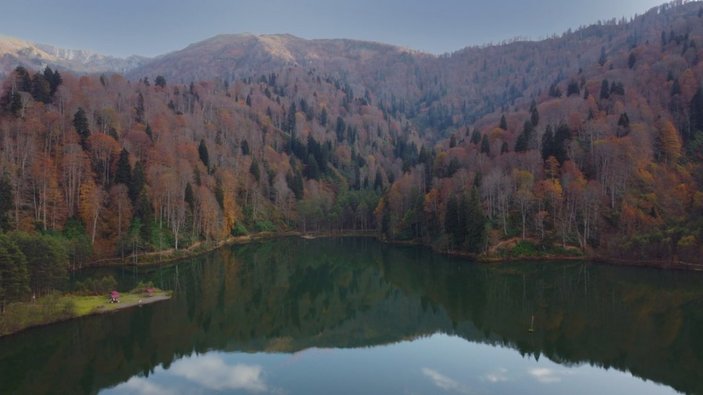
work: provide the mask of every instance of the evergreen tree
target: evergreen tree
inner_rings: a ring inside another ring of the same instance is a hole
[[[508,143],[504,141],[501,146],[501,155],[509,152],[509,148]]]
[[[691,133],[685,133],[683,136],[685,141],[687,141],[696,134],[703,131],[703,88],[699,87],[696,93],[692,99],[690,105],[690,117]]]
[[[606,52],[605,47],[602,47],[601,50],[598,62],[600,66],[604,66],[604,65],[607,61],[607,56]]]
[[[531,105],[530,112],[531,113],[530,120],[533,127],[536,127],[539,123],[539,113],[535,101],[533,100]]]
[[[553,154],[560,164],[562,164],[568,159],[567,150],[567,145],[571,138],[571,131],[569,127],[565,124],[561,124],[557,129],[554,135],[554,152]]]
[[[184,200],[188,206],[190,210],[191,214],[194,210],[195,206],[195,199],[193,190],[191,185],[190,182],[187,182],[184,194]]]
[[[149,139],[153,141],[153,131],[149,123],[148,122],[145,129],[145,133],[149,138]]]
[[[260,180],[260,171],[258,163],[256,159],[257,158],[253,158],[249,169],[250,174],[252,174],[257,182],[261,181]]]
[[[286,130],[291,136],[294,136],[296,132],[297,125],[296,124],[296,115],[297,111],[295,102],[291,102],[287,115]]]
[[[31,92],[31,77],[28,71],[22,66],[15,67],[15,78],[17,89],[21,91],[27,92]]]
[[[304,183],[303,178],[297,170],[293,172],[288,172],[286,176],[287,185],[293,192],[295,196],[296,200],[302,199],[304,195]]]
[[[137,103],[135,107],[135,122],[140,123],[144,124],[145,122],[145,107],[143,94],[140,91],[137,97]]]
[[[603,79],[601,86],[600,95],[600,99],[608,99],[610,96],[609,83],[607,79]]]
[[[504,130],[507,130],[508,128],[507,121],[504,114],[501,116],[499,127]]]
[[[26,262],[26,258],[17,245],[5,235],[0,234],[0,313],[5,312],[5,306],[8,301],[16,300],[29,291],[29,275]]]
[[[378,193],[382,192],[383,188],[383,180],[380,168],[377,168],[374,181],[374,190],[378,192]]]
[[[158,75],[155,80],[155,85],[159,87],[164,88],[166,85],[166,80],[163,76],[159,75]]]
[[[35,73],[32,79],[32,85],[31,94],[34,100],[47,104],[51,102],[51,89],[50,84],[47,80],[42,73]]]
[[[131,177],[132,171],[131,166],[129,160],[129,154],[127,150],[123,148],[120,153],[119,158],[117,162],[117,168],[115,174],[115,183],[118,184],[122,183],[123,184],[129,186],[131,182]]]
[[[486,154],[486,155],[490,155],[490,144],[488,140],[487,135],[484,135],[482,139],[481,144],[480,152]]]
[[[525,152],[531,148],[534,131],[531,121],[526,121],[524,124],[523,130],[517,139],[514,151],[517,152]]]
[[[128,193],[131,200],[132,200],[133,204],[136,203],[144,187],[145,181],[144,167],[141,161],[136,163],[136,164],[132,172],[132,175],[130,181]]]
[[[9,230],[9,226],[8,215],[12,208],[13,196],[12,185],[8,175],[5,171],[0,179],[0,232]]]
[[[318,180],[320,177],[320,167],[317,160],[316,160],[314,155],[312,153],[308,155],[307,162],[307,166],[305,167],[306,175],[308,179],[313,179]]]
[[[453,245],[456,245],[457,236],[456,236],[458,232],[463,232],[459,226],[459,210],[458,203],[456,197],[452,195],[447,202],[447,205],[445,213],[445,232],[449,235]]]
[[[674,79],[672,84],[671,95],[673,96],[681,94],[681,87],[679,82],[678,79]]]
[[[555,151],[554,146],[554,137],[551,125],[548,125],[545,132],[542,137],[542,159],[545,160],[550,156],[553,156]]]
[[[486,224],[487,220],[483,212],[478,191],[476,187],[472,188],[472,189],[468,204],[468,211],[466,223],[466,238],[465,243],[469,252],[477,253],[481,252],[486,242]]]
[[[7,107],[10,113],[16,117],[20,117],[22,115],[22,111],[24,107],[21,96],[18,92],[14,92],[8,91],[8,101],[9,103]]]
[[[210,166],[209,161],[209,155],[207,147],[205,142],[204,139],[201,139],[198,149],[199,157],[202,162],[208,170]]]
[[[216,184],[215,186],[214,193],[216,200],[218,203],[221,209],[224,209],[224,192],[221,180],[219,177],[216,180]]]
[[[320,114],[320,124],[324,127],[326,127],[328,120],[328,115],[327,111],[325,107],[323,107]]]
[[[478,129],[476,129],[472,132],[471,139],[472,140],[470,140],[472,144],[477,145],[480,143],[481,139],[481,134]]]
[[[9,233],[10,238],[17,246],[25,257],[29,274],[29,284],[31,288],[35,293],[40,294],[52,290],[61,288],[67,279],[68,271],[68,255],[64,245],[58,239],[48,236],[41,235],[35,236],[20,232]]]
[[[62,78],[60,74],[57,70],[53,72],[51,68],[47,67],[44,71],[44,76],[50,85],[50,94],[53,98],[58,88],[63,82]]]
[[[241,153],[246,156],[250,154],[250,149],[248,141],[245,138],[241,143]]]
[[[580,95],[580,88],[578,82],[574,80],[571,80],[567,86],[567,96],[576,95]]]
[[[81,106],[74,115],[73,121],[73,125],[80,138],[81,145],[85,151],[89,149],[88,139],[91,133],[90,133],[87,116],[83,108]]]

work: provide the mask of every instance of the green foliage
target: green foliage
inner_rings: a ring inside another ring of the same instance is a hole
[[[521,240],[516,243],[516,245],[509,251],[508,255],[515,257],[532,257],[539,256],[540,252],[535,244],[529,241],[525,240]]]
[[[248,234],[249,233],[247,229],[242,222],[237,222],[231,231],[231,235],[234,236],[243,236]]]
[[[66,223],[64,227],[63,236],[66,240],[66,249],[70,265],[74,267],[79,267],[88,262],[93,252],[89,237],[81,221],[75,218],[70,218]]]
[[[27,266],[29,270],[30,279],[30,286],[33,291],[39,294],[44,293],[53,289],[58,289],[62,287],[67,279],[68,269],[68,254],[66,250],[65,241],[59,237],[47,235],[32,235],[21,232],[13,232],[8,234],[9,239],[17,245],[26,258]]]
[[[81,281],[76,282],[75,287],[75,291],[80,294],[85,295],[97,295],[106,294],[113,290],[117,289],[117,280],[112,276],[105,276],[101,278],[91,278]]]
[[[132,293],[137,294],[144,293],[148,292],[151,289],[155,289],[155,284],[151,281],[139,281],[137,285],[129,292]]]
[[[15,242],[5,235],[0,234],[0,312],[4,311],[5,302],[17,300],[21,298],[25,293],[29,291],[29,275],[25,256]]]
[[[260,232],[274,232],[276,229],[276,227],[271,221],[267,220],[256,221],[255,226],[256,230]]]

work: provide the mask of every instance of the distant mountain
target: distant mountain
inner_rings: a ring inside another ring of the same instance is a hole
[[[22,65],[34,69],[39,69],[49,66],[61,70],[68,70],[78,73],[89,73],[114,72],[125,73],[145,63],[150,59],[139,56],[132,56],[125,58],[114,57],[83,50],[65,49],[45,44],[41,44],[15,38],[0,36],[0,76],[6,74],[17,66]]]

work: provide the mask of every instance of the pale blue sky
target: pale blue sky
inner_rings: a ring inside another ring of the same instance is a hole
[[[0,7],[0,34],[63,47],[85,49],[118,56],[135,54],[152,56],[183,48],[189,44],[223,33],[288,33],[305,38],[350,38],[385,42],[434,53],[452,52],[466,46],[500,41],[518,36],[536,39],[603,20],[644,13],[665,0],[486,0],[325,0],[175,0],[171,1],[139,0],[110,1],[106,0],[2,0]]]

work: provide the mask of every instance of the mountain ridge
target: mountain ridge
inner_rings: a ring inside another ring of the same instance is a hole
[[[146,62],[149,58],[136,55],[121,58],[81,49],[67,49],[47,44],[39,43],[8,36],[0,35],[0,75],[6,74],[19,65],[35,68],[43,68],[49,66],[61,70],[79,73],[91,73],[114,72],[123,73]]]

